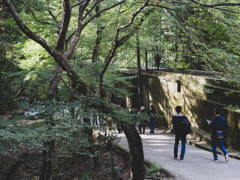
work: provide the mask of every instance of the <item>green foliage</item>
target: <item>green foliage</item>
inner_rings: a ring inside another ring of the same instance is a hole
[[[16,96],[18,89],[21,85],[22,77],[20,76],[26,73],[16,65],[18,64],[14,63],[14,61],[10,60],[9,60],[2,55],[4,54],[1,55],[0,64],[0,70],[1,68],[0,75],[0,89],[1,87],[0,95],[1,99],[0,103],[1,103],[0,109],[0,113],[2,113],[5,111],[14,109],[16,101],[18,100]]]
[[[115,179],[119,179],[120,174],[121,174],[119,166],[115,167],[114,168]],[[112,173],[112,168],[110,168],[108,172],[108,173]]]
[[[53,100],[49,101],[48,94],[51,79],[54,75],[57,64],[48,52],[39,45],[29,40],[20,31],[7,10],[3,8],[0,14],[0,47],[1,53],[0,58],[0,93],[1,101],[0,112],[15,109],[27,110],[44,105],[45,117],[40,122],[31,124],[21,115],[12,114],[10,121],[0,121],[1,130],[0,135],[0,154],[9,154],[16,151],[23,147],[30,147],[36,150],[49,150],[49,146],[42,146],[51,140],[55,140],[57,151],[53,156],[66,157],[74,157],[74,155],[89,155],[89,157],[95,157],[97,153],[90,150],[95,145],[89,138],[86,130],[97,128],[92,125],[96,119],[102,120],[110,118],[118,124],[140,123],[149,119],[147,114],[138,113],[130,115],[128,111],[123,109],[119,110],[104,98],[86,96],[80,95],[71,87],[72,83],[66,73],[62,73],[57,94]],[[137,34],[139,38],[141,51],[141,67],[145,64],[145,51],[147,51],[148,65],[152,67],[171,68],[185,68],[216,71],[225,73],[224,78],[235,81],[239,79],[240,48],[239,43],[239,26],[240,21],[239,16],[240,12],[238,7],[225,6],[221,8],[207,8],[189,1],[187,5],[179,2],[171,3],[167,1],[157,1],[152,5],[161,5],[152,8],[156,9],[143,24]],[[139,7],[139,1],[129,1],[103,13],[88,24],[82,31],[78,45],[73,56],[69,60],[74,69],[81,78],[94,93],[98,94],[101,73],[106,63],[106,59],[111,51],[116,29],[129,23],[131,16]],[[37,0],[31,0],[20,2],[14,0],[13,3],[18,3],[17,10],[24,23],[39,36],[47,41],[51,46],[55,46],[58,38],[58,33],[62,10],[62,0],[49,1]],[[127,89],[132,88],[131,80],[136,76],[125,77],[121,69],[128,68],[137,70],[136,48],[137,44],[136,36],[132,36],[125,44],[118,48],[104,76],[103,88],[108,96],[111,92],[120,101],[129,95]],[[66,38],[70,37],[78,25],[78,14],[79,8],[72,8],[71,20]],[[134,29],[136,24],[144,14],[140,12],[130,27],[119,31],[119,39],[125,36]],[[100,10],[119,2],[115,0],[101,1],[99,6]],[[97,61],[92,63],[93,48],[97,47]],[[160,168],[153,164],[146,174],[150,174]],[[90,1],[84,15],[94,6],[96,1]],[[82,175],[81,179],[86,179],[90,177],[92,172]],[[106,132],[107,124],[105,120],[100,126]],[[101,106],[111,107],[112,112],[107,112]],[[218,3],[210,0],[208,1],[197,1],[203,3]],[[98,29],[102,30],[100,37],[96,34]],[[71,6],[77,1],[70,0]],[[100,38],[98,46],[96,42],[96,38]],[[29,104],[22,103],[27,99]],[[36,100],[41,104],[33,104]],[[90,15],[95,13],[95,7]],[[89,17],[83,20],[84,24]],[[115,170],[119,175],[119,169]],[[147,6],[144,10],[151,8]],[[220,0],[219,4],[225,1]]]
[[[150,163],[150,168],[149,166],[146,172],[146,176],[149,176],[155,173],[159,172],[160,168],[161,169],[159,165],[152,163]]]
[[[231,103],[229,106],[228,104],[228,108],[236,110],[239,110],[240,108],[238,105],[233,106]]]

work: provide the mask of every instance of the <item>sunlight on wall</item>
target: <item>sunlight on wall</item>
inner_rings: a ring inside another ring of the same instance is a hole
[[[210,119],[214,118],[213,109],[216,107],[224,107],[228,103],[236,102],[240,102],[239,92],[234,94],[230,97],[226,95],[226,92],[231,91],[227,85],[222,80],[191,75],[173,73],[169,72],[159,73],[161,72],[151,73],[150,74],[146,73],[143,75],[144,103],[145,108],[151,104],[153,104],[156,110],[159,117],[156,121],[156,127],[163,126],[169,130],[172,126],[171,122],[172,116],[176,114],[175,107],[178,105],[182,106],[183,110],[183,115],[187,116],[193,127],[195,127],[205,131],[206,132],[210,132],[209,125],[203,120],[206,118]],[[229,123],[232,138],[230,142],[231,146],[236,146],[236,142],[240,142],[240,113],[236,111],[228,110],[223,114],[227,119]],[[126,103],[130,105],[131,101],[128,97]],[[179,80],[181,84],[179,88],[178,84]],[[239,141],[236,139],[239,135]],[[207,87],[210,90],[206,90]],[[136,96],[133,97],[136,99]]]
[[[131,97],[126,95],[125,98],[126,96],[126,104],[127,106],[126,107],[130,108],[131,106],[131,98],[130,100]]]

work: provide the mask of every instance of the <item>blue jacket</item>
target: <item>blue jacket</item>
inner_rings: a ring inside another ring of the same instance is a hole
[[[227,130],[229,126],[226,119],[224,117],[220,116],[216,116],[211,122],[210,127],[212,132],[211,137],[212,138],[216,138],[216,131],[221,130],[219,131],[226,130]]]

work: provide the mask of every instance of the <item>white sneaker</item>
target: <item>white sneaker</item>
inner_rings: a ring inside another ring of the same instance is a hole
[[[226,153],[225,158],[226,162],[230,161],[229,160],[229,155],[227,154]]]

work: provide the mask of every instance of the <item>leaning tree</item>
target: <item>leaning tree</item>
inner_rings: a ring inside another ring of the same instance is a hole
[[[48,99],[53,99],[56,94],[59,83],[62,75],[62,71],[65,71],[71,83],[71,87],[75,89],[80,95],[97,97],[96,96],[84,81],[77,73],[74,69],[71,63],[71,58],[81,42],[81,35],[84,29],[93,21],[100,16],[107,14],[107,11],[119,6],[123,6],[125,10],[129,8],[132,10],[127,12],[130,16],[127,23],[123,25],[118,24],[115,29],[115,34],[107,54],[106,54],[103,67],[99,76],[100,100],[105,96],[103,84],[104,79],[104,75],[118,48],[134,35],[144,21],[153,10],[154,9],[147,8],[148,0],[139,5],[137,4],[129,5],[125,0],[121,1],[115,1],[111,2],[83,0],[78,1],[62,0],[62,9],[52,12],[51,7],[58,6],[60,1],[55,1],[51,5],[48,0],[47,2],[40,1],[41,5],[45,5],[41,8],[34,5],[27,1],[21,1],[14,4],[9,0],[3,0],[13,17],[20,30],[28,37],[40,45],[53,57],[57,64],[56,72],[50,82],[50,86],[48,92]],[[132,165],[132,179],[144,179],[143,153],[141,139],[133,125],[122,124],[123,129],[126,134],[129,143]],[[24,22],[15,7],[20,5],[24,6],[31,17],[29,19],[38,23],[38,28],[50,28],[55,27],[57,35],[56,41],[54,46],[53,46],[43,38],[47,36],[52,36],[52,34],[45,34],[44,36],[36,31],[31,30],[32,25],[30,21]],[[55,144],[54,140],[50,140],[43,145],[49,147],[49,149],[43,151],[44,160],[41,172],[40,179],[50,179],[52,163],[51,158]],[[101,100],[99,105],[92,105],[89,107],[101,109],[103,112],[107,110],[112,111]],[[54,126],[51,116],[47,122]],[[96,48],[94,48],[93,57],[93,62],[96,55]],[[61,18],[58,18],[55,13],[61,14]],[[96,47],[99,45],[99,40],[96,40]],[[71,14],[74,10],[74,16]],[[45,15],[45,19],[41,18]]]

